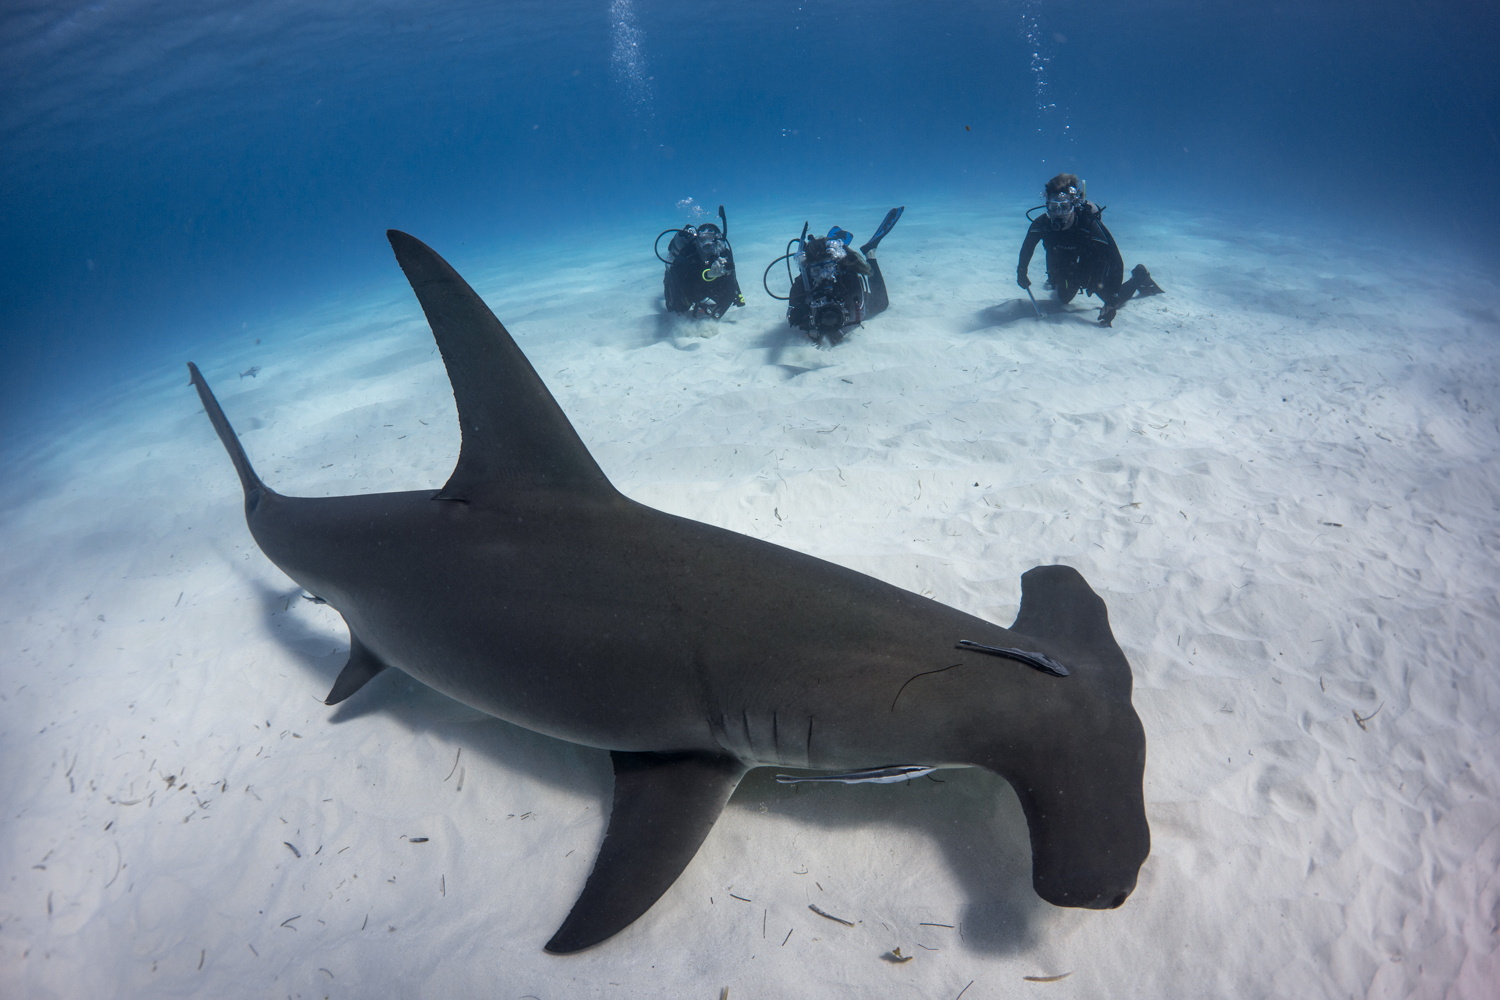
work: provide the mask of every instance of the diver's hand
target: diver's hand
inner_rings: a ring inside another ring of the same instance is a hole
[[[1029,289],[1031,283],[1028,274],[1023,270],[1018,270],[1017,275],[1017,284],[1024,289]]]

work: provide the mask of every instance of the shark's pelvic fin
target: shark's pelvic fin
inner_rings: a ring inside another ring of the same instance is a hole
[[[747,768],[733,757],[696,753],[616,753],[611,754],[615,775],[615,788],[608,828],[592,871],[578,900],[545,949],[554,954],[570,954],[598,943],[624,928],[647,910],[670,887],[696,853]]]
[[[325,705],[335,705],[351,696],[388,666],[360,642],[358,636],[350,629],[351,646],[350,655],[347,663],[337,678],[325,701]]]
[[[500,322],[464,279],[438,254],[413,236],[391,229],[387,234],[398,260],[422,306],[444,360],[457,405],[462,441],[458,464],[437,499],[477,502],[509,487],[545,487],[592,488],[614,494],[614,490],[539,376]]]

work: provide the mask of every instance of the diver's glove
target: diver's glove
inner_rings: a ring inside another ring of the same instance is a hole
[[[1017,284],[1024,289],[1029,289],[1031,283],[1027,272],[1023,270],[1018,270],[1017,275]]]

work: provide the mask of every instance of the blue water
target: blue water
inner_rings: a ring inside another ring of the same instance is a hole
[[[1067,169],[1086,177],[1095,200],[1147,214],[1153,206],[1259,219],[1269,225],[1492,260],[1499,249],[1500,16],[1494,3],[1042,2],[757,2],[633,0],[368,3],[207,2],[53,3],[13,0],[0,15],[0,408],[7,427],[80,406],[124,374],[180,363],[191,350],[238,337],[341,292],[400,281],[381,233],[398,226],[442,249],[459,266],[495,251],[574,244],[582,257],[600,232],[639,231],[643,255],[653,232],[682,220],[676,203],[728,204],[732,220],[757,212],[798,216],[801,202],[920,205],[924,198],[1011,202],[1031,197],[1049,175]],[[995,262],[997,296],[1013,292],[1009,259]]]

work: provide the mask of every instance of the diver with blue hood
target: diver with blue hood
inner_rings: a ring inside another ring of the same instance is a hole
[[[1085,184],[1074,174],[1062,173],[1045,183],[1046,214],[1032,219],[1018,258],[1017,284],[1030,291],[1028,268],[1038,241],[1046,250],[1047,286],[1061,304],[1068,304],[1080,291],[1100,298],[1103,303],[1098,319],[1101,326],[1109,327],[1123,303],[1138,294],[1143,297],[1162,293],[1144,265],[1136,265],[1128,282],[1124,280],[1123,258],[1112,235],[1102,222],[1102,208],[1085,199]]]
[[[720,204],[718,213],[723,228],[711,222],[664,230],[656,238],[653,251],[666,266],[663,282],[665,304],[668,311],[693,317],[706,315],[719,320],[731,306],[744,306],[745,302],[736,277],[732,247],[728,241],[728,229],[724,206]],[[674,233],[665,257],[660,253],[659,242],[668,233]]]
[[[791,326],[803,330],[814,341],[827,340],[831,345],[841,341],[846,330],[884,311],[889,305],[888,291],[876,255],[877,248],[904,211],[902,206],[890,210],[871,238],[856,250],[851,246],[853,237],[850,232],[834,225],[825,237],[807,236],[808,225],[804,224],[801,236],[788,242],[787,253],[771,262],[763,274],[763,287],[774,298],[788,302],[788,321]],[[767,278],[770,268],[783,260],[787,261],[788,277],[791,284],[788,296],[779,296],[769,290]],[[790,266],[795,259],[799,273],[793,277]]]

